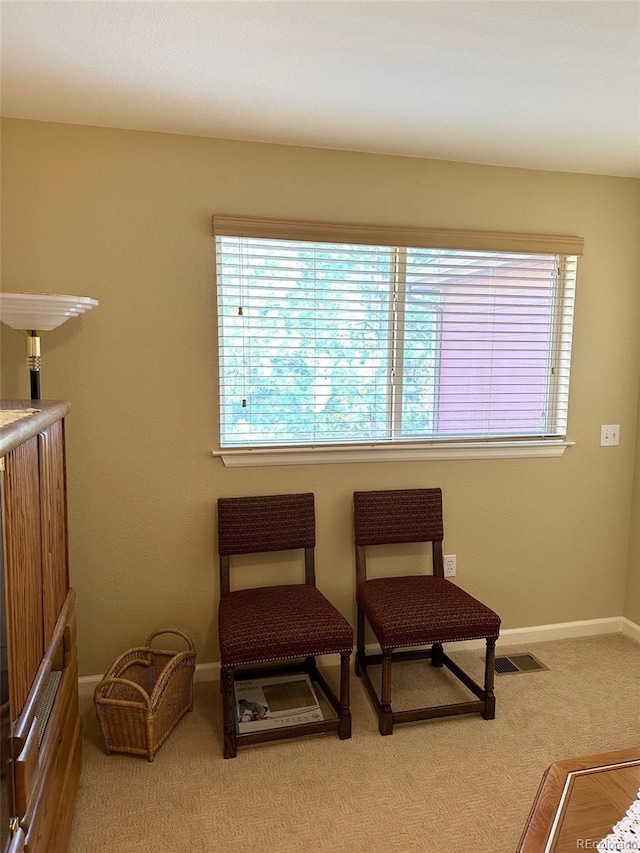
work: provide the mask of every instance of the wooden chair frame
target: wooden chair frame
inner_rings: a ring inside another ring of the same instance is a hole
[[[376,654],[367,654],[365,643],[365,614],[358,603],[357,608],[357,647],[355,665],[355,675],[361,678],[378,717],[380,735],[392,735],[394,724],[449,716],[479,713],[486,720],[495,719],[494,671],[496,637],[486,638],[486,649],[483,686],[479,685],[446,654],[441,643],[434,643],[428,648],[401,651],[391,650]],[[393,712],[391,700],[391,672],[393,662],[422,660],[429,659],[435,668],[444,666],[476,696],[477,700]],[[356,545],[356,590],[367,578],[366,545]],[[445,578],[441,540],[431,540],[433,574],[438,577]],[[380,696],[373,684],[367,668],[371,666],[382,664]]]
[[[222,666],[220,688],[222,692],[224,756],[227,759],[236,757],[239,746],[292,738],[335,731],[341,740],[351,738],[350,685],[350,663],[351,651],[340,653],[340,674],[339,695],[336,694],[317,667],[315,655],[309,654],[304,658],[277,664],[260,664],[241,666]],[[331,719],[247,733],[237,733],[235,723],[235,681],[238,674],[244,679],[248,679],[306,672],[312,682],[319,686],[337,716]],[[312,545],[303,548],[305,585],[316,587],[315,572],[315,550]],[[231,567],[230,554],[220,554],[219,561],[221,597],[231,592],[230,573]],[[238,553],[264,553],[258,550],[250,552],[244,550]],[[293,548],[286,548],[282,551],[297,550]]]

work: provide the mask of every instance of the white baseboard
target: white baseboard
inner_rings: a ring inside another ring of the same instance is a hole
[[[502,630],[499,639],[499,645],[517,645],[531,643],[615,633],[623,632],[624,617],[609,617],[597,619],[569,622]]]
[[[629,637],[636,642],[640,643],[640,625],[637,624],[626,618],[622,618],[622,633]]]
[[[220,663],[216,661],[216,662],[205,663],[196,665],[196,670],[194,678],[195,682],[218,680],[220,676]]]
[[[80,676],[78,679],[78,690],[80,698],[93,695],[96,686],[103,676]]]
[[[605,618],[501,630],[498,646],[507,646],[529,644],[548,641],[599,635],[621,633],[640,644],[640,626],[623,617]],[[194,682],[218,680],[220,671],[220,662],[196,664]],[[83,676],[78,679],[79,691],[80,696],[91,696],[102,675]],[[484,648],[484,640],[473,640],[455,643],[456,651]],[[319,660],[326,665],[339,663],[338,655],[329,655]],[[375,654],[376,646],[367,647],[367,651]]]

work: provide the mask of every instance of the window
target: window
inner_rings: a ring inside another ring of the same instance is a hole
[[[573,304],[579,238],[536,237],[466,232],[368,229],[215,217],[219,335],[221,448],[373,444],[565,438],[566,432]]]

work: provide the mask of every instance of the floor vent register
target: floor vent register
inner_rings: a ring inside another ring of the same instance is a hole
[[[530,653],[519,653],[508,655],[496,656],[495,661],[495,672],[500,675],[531,672],[548,670],[548,667],[539,661],[535,656]]]

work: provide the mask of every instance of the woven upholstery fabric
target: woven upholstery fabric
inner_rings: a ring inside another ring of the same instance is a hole
[[[227,555],[307,548],[315,546],[315,528],[314,495],[309,493],[229,498],[219,498],[218,504],[219,555]]]
[[[354,492],[354,524],[356,545],[369,545],[417,542],[440,541],[444,538],[442,506],[442,492],[438,487],[427,489],[412,489]]]
[[[239,590],[222,596],[219,608],[219,633],[222,666],[232,666],[292,658],[351,651],[353,647],[353,629],[349,623],[315,587],[302,584],[292,584]]]
[[[391,650],[397,647],[426,645],[431,643],[499,637],[500,617],[492,610],[446,579],[427,575],[372,579],[364,582],[358,588],[358,602],[383,650]]]

